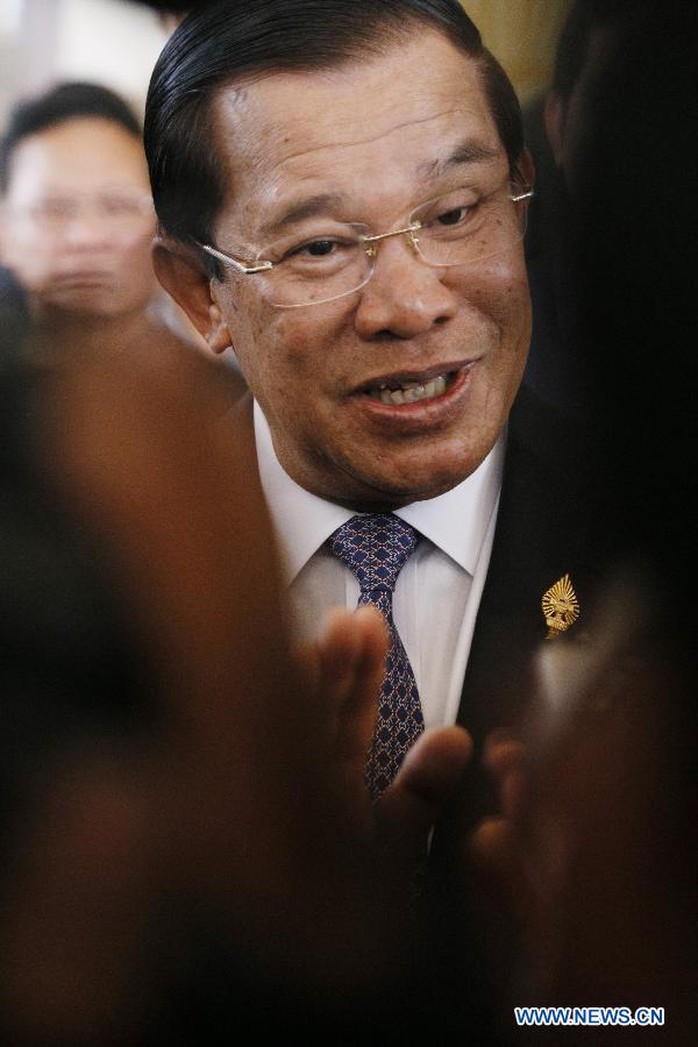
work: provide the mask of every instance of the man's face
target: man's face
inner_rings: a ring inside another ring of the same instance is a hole
[[[270,302],[266,277],[226,271],[224,281],[210,286],[247,380],[269,422],[276,451],[285,470],[303,487],[325,498],[357,507],[394,507],[445,492],[469,475],[490,451],[503,426],[521,378],[530,337],[530,304],[521,243],[512,239],[505,250],[477,265],[428,266],[400,235],[379,242],[373,278],[360,290],[330,302],[298,308],[278,308]],[[341,223],[364,223],[373,234],[404,227],[412,211],[424,202],[464,186],[478,198],[507,183],[510,169],[473,62],[436,32],[426,32],[376,58],[327,72],[274,74],[245,86],[221,90],[215,106],[215,137],[232,189],[214,228],[216,246],[240,258],[290,236],[313,241]],[[426,386],[414,403],[399,403],[394,391]]]
[[[14,272],[36,310],[91,316],[116,316],[143,308],[156,288],[150,251],[155,225],[143,148],[139,138],[107,119],[80,117],[22,139],[12,154],[2,225],[2,252],[4,264]]]

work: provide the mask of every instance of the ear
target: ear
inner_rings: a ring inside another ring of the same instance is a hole
[[[546,95],[543,114],[546,133],[556,165],[561,167],[563,148],[565,116],[565,107],[557,92],[549,91]]]
[[[152,253],[154,270],[160,283],[183,310],[213,352],[222,353],[233,344],[217,299],[215,285],[195,251],[183,244],[168,237],[157,236],[153,244]]]
[[[516,165],[516,170],[520,175],[523,181],[526,186],[533,187],[535,180],[535,166],[531,152],[528,148],[524,148],[517,160]]]

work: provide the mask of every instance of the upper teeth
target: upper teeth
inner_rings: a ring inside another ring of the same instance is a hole
[[[447,389],[447,378],[441,375],[424,384],[414,382],[403,385],[397,388],[382,387],[371,391],[371,395],[387,405],[395,405],[410,404],[425,399],[432,398],[442,395]]]

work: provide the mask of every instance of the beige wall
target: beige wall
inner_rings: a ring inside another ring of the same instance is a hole
[[[17,16],[11,20],[2,16],[7,0],[0,0],[0,121],[4,122],[8,108],[17,97],[45,89],[57,79],[81,78],[100,81],[122,94],[140,111],[142,107],[151,69],[167,36],[155,12],[129,0],[9,0],[16,5]]]
[[[152,67],[166,35],[154,12],[125,0],[0,0],[0,122],[4,122],[6,108],[17,95],[44,87],[55,78],[79,76],[100,79],[127,96],[138,109],[142,103]],[[571,0],[462,0],[463,5],[480,29],[486,44],[502,63],[514,83],[523,104],[549,81],[557,33]]]
[[[549,83],[557,38],[562,22],[570,4],[570,0],[462,0],[463,6],[480,30],[485,44],[497,57],[514,83],[521,102],[525,103]]]

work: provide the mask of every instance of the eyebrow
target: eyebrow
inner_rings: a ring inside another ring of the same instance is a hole
[[[275,218],[273,223],[268,223],[263,227],[262,232],[267,233],[271,231],[281,230],[298,222],[336,210],[346,203],[346,199],[341,193],[322,193],[308,198],[290,206],[279,218]]]
[[[488,163],[500,157],[501,151],[493,148],[477,140],[467,139],[457,145],[447,157],[438,160],[426,162],[419,167],[420,176],[426,181],[441,176],[453,167]],[[291,205],[281,216],[266,224],[261,231],[264,236],[272,232],[281,231],[301,221],[341,209],[346,203],[346,197],[340,193],[321,193]]]
[[[440,176],[453,167],[464,165],[472,165],[489,163],[501,157],[502,150],[493,148],[479,140],[470,138],[461,142],[444,158],[422,164],[419,169],[425,178]]]

